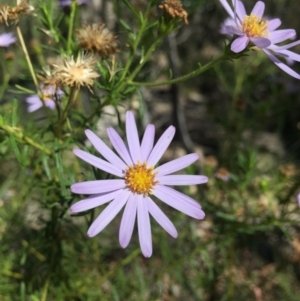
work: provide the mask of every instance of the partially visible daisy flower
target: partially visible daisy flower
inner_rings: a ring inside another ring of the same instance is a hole
[[[265,7],[265,3],[261,1],[257,2],[249,15],[247,15],[244,5],[240,0],[232,0],[233,10],[226,0],[219,0],[228,13],[232,20],[227,20],[225,24],[221,28],[221,33],[232,36],[234,35],[239,36],[231,43],[231,50],[236,53],[243,51],[248,45],[250,41],[259,48],[263,50],[267,55],[277,66],[290,75],[300,80],[300,75],[294,71],[288,66],[281,61],[278,57],[284,58],[290,63],[293,61],[300,61],[300,55],[287,50],[299,44],[300,44],[300,40],[283,46],[275,45],[290,39],[294,39],[296,35],[296,31],[292,29],[276,30],[281,24],[281,20],[277,18],[269,20],[263,18]]]
[[[173,18],[177,18],[176,17],[183,19],[184,22],[187,26],[188,22],[187,17],[188,17],[188,13],[183,9],[182,4],[180,0],[164,0],[159,6],[159,8],[163,10],[169,15]]]
[[[4,34],[0,34],[0,47],[7,47],[16,42],[16,37],[11,33],[2,33]]]
[[[178,234],[173,224],[152,199],[152,195],[174,208],[196,219],[203,219],[205,215],[201,208],[200,204],[191,198],[169,187],[171,185],[191,185],[207,183],[208,177],[200,175],[170,175],[190,165],[199,159],[199,155],[195,153],[184,156],[159,166],[155,167],[174,137],[175,129],[172,125],[166,130],[154,146],[155,129],[153,124],[148,125],[145,132],[141,143],[140,143],[133,113],[129,110],[126,114],[126,131],[128,148],[117,132],[112,128],[107,129],[108,136],[119,157],[97,136],[90,130],[85,131],[89,140],[106,161],[79,149],[73,149],[74,154],[91,165],[120,178],[120,179],[89,181],[72,184],[71,189],[72,193],[93,195],[88,198],[82,200],[71,206],[70,210],[75,213],[91,209],[109,202],[110,203],[95,220],[88,230],[88,236],[93,237],[103,230],[125,205],[119,232],[119,243],[124,249],[129,243],[132,235],[136,217],[137,221],[140,245],[144,256],[149,258],[152,254],[152,241],[150,219],[149,214],[172,236],[176,238]]]
[[[297,202],[300,207],[300,191],[297,196]]]
[[[62,7],[71,6],[72,0],[60,0],[59,3],[60,6]],[[90,0],[75,0],[76,4],[80,5],[84,4],[88,4]]]
[[[23,14],[27,14],[32,12],[34,9],[33,7],[29,5],[26,1],[22,1],[22,2],[13,7],[11,7],[5,4],[0,7],[0,23],[6,23],[6,25],[10,25],[8,23],[8,21],[12,21],[17,22]]]
[[[43,96],[41,101],[40,96],[36,95],[27,96],[26,101],[28,105],[27,111],[30,113],[35,111],[39,109],[43,106],[43,101],[45,105],[45,106],[52,110],[54,110],[56,106],[56,102],[52,99],[55,98],[58,100],[64,95],[63,91],[59,89],[54,89],[56,88],[52,86],[46,87],[42,86],[41,88],[41,92]]]
[[[63,86],[86,86],[90,88],[93,84],[95,80],[99,75],[94,69],[95,65],[97,61],[94,55],[83,53],[79,53],[76,59],[72,56],[63,57],[60,62],[55,63],[52,65],[53,73],[57,79],[59,83]]]
[[[85,50],[98,53],[101,57],[105,58],[114,53],[118,51],[118,42],[117,37],[106,28],[104,23],[100,23],[98,24],[86,25],[81,29],[77,30],[77,41],[80,47]]]

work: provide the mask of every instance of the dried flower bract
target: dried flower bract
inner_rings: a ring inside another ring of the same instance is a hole
[[[5,4],[0,7],[0,23],[6,23],[6,25],[10,25],[8,23],[9,21],[18,22],[21,16],[21,15],[30,13],[31,12],[35,9],[26,2],[27,1],[22,1],[21,3],[13,7],[11,7]]]
[[[105,58],[110,55],[116,53],[118,50],[118,41],[117,37],[106,28],[104,23],[100,23],[98,24],[86,25],[81,29],[77,30],[77,40],[80,47],[85,50],[97,53],[103,58]]]
[[[51,88],[55,91],[59,90],[59,88],[61,85],[59,81],[57,76],[54,74],[53,70],[48,67],[44,68],[42,73],[37,75],[44,88],[53,87]]]
[[[188,24],[188,19],[187,21],[188,13],[182,8],[182,4],[180,0],[164,0],[159,6],[159,8],[165,10],[170,16],[174,18],[177,17],[183,19],[184,23],[187,24]]]
[[[52,65],[53,69],[53,73],[57,79],[61,86],[86,86],[89,88],[92,86],[95,80],[99,75],[94,69],[97,60],[93,54],[80,53],[75,60],[73,56],[63,57],[61,61]]]

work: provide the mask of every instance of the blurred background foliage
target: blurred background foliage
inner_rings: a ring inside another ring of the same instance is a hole
[[[179,84],[156,87],[137,87],[114,94],[114,81],[118,81],[118,72],[110,82],[109,68],[112,64],[112,57],[98,64],[101,77],[92,94],[86,88],[80,91],[80,107],[73,109],[71,118],[75,129],[62,145],[56,144],[43,112],[26,113],[25,94],[18,86],[34,91],[34,86],[20,47],[18,43],[7,50],[1,49],[2,62],[1,81],[4,87],[5,75],[9,73],[8,85],[1,93],[0,119],[35,140],[41,139],[54,154],[49,155],[24,143],[24,139],[0,130],[0,154],[1,158],[0,179],[0,301],[21,300],[72,300],[76,301],[123,300],[284,301],[298,301],[300,294],[300,210],[295,200],[300,188],[299,160],[300,142],[300,83],[280,70],[261,52],[252,51],[240,59],[222,63],[204,74]],[[164,210],[178,228],[179,236],[175,241],[154,222],[152,227],[154,251],[150,260],[141,255],[136,231],[129,246],[124,251],[118,244],[119,215],[101,234],[91,239],[86,236],[87,225],[91,222],[91,215],[71,216],[67,208],[80,197],[69,194],[69,186],[81,177],[87,180],[106,176],[73,158],[71,151],[75,145],[84,146],[83,129],[92,128],[104,139],[106,126],[121,127],[125,109],[129,108],[137,112],[141,134],[148,121],[156,124],[157,136],[170,124],[176,125],[178,133],[163,161],[196,150],[201,156],[200,163],[191,167],[188,172],[206,174],[210,180],[206,186],[186,188],[185,192],[200,202],[207,215],[203,221],[194,220],[161,204]],[[182,2],[189,15],[189,25],[180,24],[176,31],[165,37],[137,77],[138,83],[166,80],[170,73],[177,77],[196,69],[198,63],[204,64],[222,54],[226,38],[219,33],[219,29],[227,14],[217,0],[187,0]],[[55,0],[44,1],[29,1],[35,8],[36,16],[25,16],[20,22],[35,68],[39,72],[55,54],[66,53],[65,42],[71,8],[59,8]],[[87,5],[78,6],[75,18],[75,29],[86,23],[104,22],[118,37],[120,52],[115,55],[116,70],[123,67],[129,56],[130,31],[136,32],[138,24],[123,1],[94,0]],[[295,28],[300,35],[300,4],[294,0],[266,0],[266,15],[282,19],[282,28]],[[42,5],[53,5],[53,32],[48,32],[43,23]],[[140,56],[151,46],[154,27],[144,37],[138,52]],[[148,4],[146,0],[130,0],[136,12],[145,12]],[[161,18],[162,13],[157,7],[160,1],[154,1],[157,5],[151,10],[150,19],[155,20]],[[3,57],[9,51],[11,58],[3,68]],[[249,12],[256,1],[244,1]],[[100,106],[95,117],[87,121],[85,116],[90,116]],[[102,106],[108,94],[113,96]],[[76,164],[77,175],[70,167]],[[300,73],[300,67],[296,65],[292,67]],[[74,42],[73,53],[78,51]]]

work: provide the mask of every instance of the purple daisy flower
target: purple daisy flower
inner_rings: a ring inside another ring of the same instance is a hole
[[[170,185],[191,185],[207,183],[208,177],[200,175],[169,175],[188,166],[198,160],[199,156],[195,153],[187,155],[159,166],[155,167],[174,137],[175,129],[172,125],[166,130],[154,146],[155,127],[151,124],[147,126],[141,143],[140,143],[133,113],[129,110],[126,114],[126,130],[128,149],[119,135],[112,127],[107,129],[108,136],[119,157],[97,136],[90,130],[85,131],[87,137],[92,144],[107,161],[103,160],[80,149],[73,149],[74,154],[88,163],[122,179],[87,181],[74,184],[70,187],[73,193],[93,195],[88,198],[82,200],[71,206],[70,210],[75,213],[91,209],[109,202],[110,203],[95,220],[87,231],[88,236],[93,237],[103,230],[125,205],[119,232],[119,244],[124,248],[128,246],[133,232],[136,216],[137,220],[139,239],[142,252],[145,257],[150,257],[152,253],[152,239],[149,213],[174,239],[178,236],[177,231],[173,224],[152,199],[151,194],[170,206],[196,219],[203,219],[205,215],[200,206],[195,200],[167,186]]]
[[[0,34],[0,47],[7,47],[16,42],[16,37],[11,33],[2,33],[4,34]]]
[[[231,36],[235,35],[239,36],[231,43],[231,50],[236,53],[243,51],[248,45],[250,41],[259,48],[263,50],[267,55],[277,66],[290,75],[300,80],[300,75],[293,70],[281,61],[278,57],[286,59],[288,63],[292,63],[295,61],[300,61],[300,55],[288,50],[296,45],[300,44],[300,40],[283,46],[275,45],[287,40],[295,38],[297,32],[293,29],[276,30],[281,24],[281,20],[277,18],[269,20],[263,20],[263,16],[265,8],[264,2],[260,1],[257,2],[249,15],[247,15],[244,5],[240,0],[232,0],[233,10],[226,0],[219,0],[231,18],[231,21],[227,19],[221,28],[221,33]]]
[[[45,88],[41,85],[41,91],[43,95],[43,99],[45,106],[52,110],[54,110],[56,106],[55,101],[51,98],[55,98],[59,99],[64,95],[63,91],[59,89],[55,90],[54,86],[50,86]],[[38,95],[31,95],[26,98],[26,103],[27,101],[28,105],[27,111],[30,113],[35,111],[39,109],[43,106],[43,102],[42,101]]]
[[[71,6],[72,0],[60,0],[59,3],[60,6],[62,7]],[[89,2],[89,0],[76,0],[76,4],[80,5],[84,4],[88,4]]]
[[[300,192],[299,192],[296,198],[297,200],[298,205],[300,206]]]

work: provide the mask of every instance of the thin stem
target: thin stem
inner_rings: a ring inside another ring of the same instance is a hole
[[[102,108],[109,104],[110,104],[110,100],[108,97],[101,105],[97,107],[91,115],[86,118],[85,118],[84,122],[86,125],[86,123],[91,121],[93,118],[94,117],[100,112]]]
[[[41,301],[45,301],[47,300],[48,292],[50,284],[50,275],[48,275],[48,276],[45,283],[42,294]]]
[[[38,94],[40,94],[38,82],[35,74],[31,60],[27,50],[26,44],[25,44],[21,30],[18,24],[16,27],[17,32],[21,45],[23,51],[29,68],[32,78],[36,88]]]
[[[160,36],[152,45],[149,49],[144,57],[142,62],[137,66],[125,82],[124,80],[123,83],[118,87],[117,87],[115,91],[117,92],[121,92],[126,86],[127,85],[133,83],[132,80],[137,74],[140,70],[145,64],[150,56],[156,48],[157,46],[160,42]],[[84,120],[85,124],[87,122],[90,122],[98,113],[103,107],[110,103],[110,99],[108,98],[105,102],[100,105],[93,113]],[[125,74],[124,72],[123,75]]]
[[[148,17],[151,10],[150,11],[150,7],[148,7],[144,18],[143,18],[139,15],[136,12],[135,14],[140,20],[140,28],[137,34],[136,38],[132,47],[132,49],[130,57],[129,57],[123,70],[120,81],[121,83],[127,74],[131,65],[136,51],[141,40],[145,29],[148,24],[147,23]],[[126,5],[128,4],[130,9],[130,4],[125,0],[126,1],[123,0]]]
[[[69,98],[66,106],[63,112],[61,113],[60,118],[58,122],[57,132],[56,133],[59,138],[61,137],[62,128],[67,118],[69,110],[76,99],[80,88],[79,87],[79,86],[74,85],[71,89]]]
[[[69,25],[68,31],[67,46],[67,54],[70,54],[71,52],[71,46],[73,30],[75,17],[76,9],[76,4],[75,0],[72,0],[71,7],[71,11]]]
[[[53,155],[52,151],[47,148],[44,146],[36,142],[30,138],[24,135],[22,131],[18,128],[9,126],[1,123],[0,125],[0,129],[2,129],[8,133],[12,135],[19,140],[24,142],[29,145],[30,145],[46,154],[47,155],[51,156]]]
[[[223,61],[230,59],[226,53],[215,60],[211,61],[205,65],[201,66],[197,69],[183,76],[177,78],[159,82],[138,82],[130,81],[130,80],[126,83],[136,86],[148,86],[152,87],[153,86],[157,86],[168,85],[182,82],[194,77],[208,70],[213,67],[217,64]]]
[[[69,98],[66,106],[62,114],[61,123],[62,125],[67,117],[68,113],[72,105],[76,99],[79,91],[79,86],[74,85],[71,89]]]

